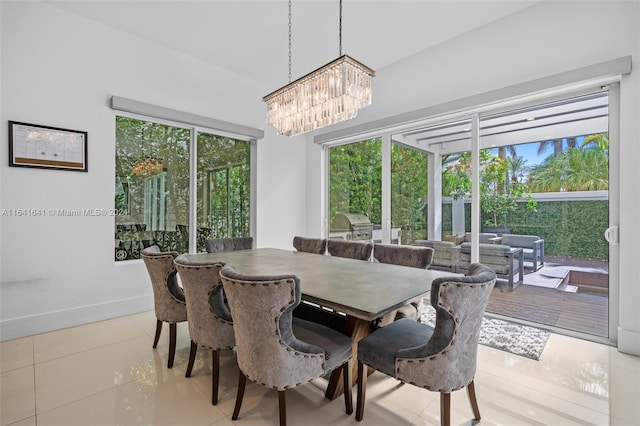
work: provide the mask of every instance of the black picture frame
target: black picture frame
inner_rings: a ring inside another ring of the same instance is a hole
[[[21,122],[9,121],[9,166],[88,172],[87,157],[87,145],[88,133],[83,131],[60,128]]]

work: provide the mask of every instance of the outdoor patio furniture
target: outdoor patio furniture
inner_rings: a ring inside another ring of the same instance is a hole
[[[518,247],[523,249],[524,256],[524,260],[533,263],[533,272],[537,271],[540,267],[544,266],[544,240],[535,235],[526,235],[504,234],[503,233],[501,243],[504,245],[508,245],[512,247]]]
[[[435,250],[430,268],[432,269],[456,272],[457,268],[457,262],[459,247],[454,242],[434,240],[416,240],[414,244],[420,246],[429,247]]]
[[[500,237],[495,233],[480,233],[478,234],[479,238],[479,243],[484,244],[494,244],[499,241],[500,241]],[[464,238],[464,242],[471,242],[471,232],[466,232]]]
[[[508,289],[513,290],[523,283],[524,272],[523,263],[523,252],[522,248],[517,248],[506,245],[496,244],[479,244],[479,262],[495,271],[499,278],[508,280]],[[460,247],[457,266],[457,272],[464,273],[469,269],[471,262],[471,243],[463,243]],[[516,274],[518,277],[517,281],[513,281]]]

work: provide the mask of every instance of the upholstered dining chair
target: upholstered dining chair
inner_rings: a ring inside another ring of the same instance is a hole
[[[391,264],[426,269],[431,265],[435,249],[428,247],[392,244],[374,244],[373,255],[375,260],[381,263]],[[408,318],[419,321],[421,320],[421,316],[424,309],[422,297],[405,305],[397,310],[395,319]]]
[[[286,425],[286,408],[285,391],[325,375],[338,368],[342,368],[346,414],[351,414],[353,410],[351,388],[351,370],[352,342],[350,337],[320,324],[293,317],[292,312],[301,302],[300,279],[294,275],[268,276],[252,276],[239,273],[231,266],[227,265],[221,270],[220,275],[234,321],[237,360],[240,371],[236,403],[232,417],[235,421],[239,415],[247,379],[278,391],[280,425]]]
[[[157,244],[143,249],[141,254],[151,280],[154,297],[155,313],[157,320],[153,349],[157,346],[164,322],[169,323],[170,337],[169,350],[167,367],[172,368],[174,362],[177,333],[177,323],[187,321],[187,309],[183,289],[178,285],[177,272],[174,265],[174,260],[178,255],[176,251],[161,252]]]
[[[228,309],[225,304],[222,284],[219,273],[225,262],[195,263],[190,261],[188,255],[179,255],[174,262],[183,285],[187,309],[188,324],[191,341],[189,360],[185,376],[190,378],[195,361],[198,345],[212,350],[212,404],[217,405],[218,394],[220,355],[219,350],[224,349],[232,349],[235,345],[235,339],[232,318]]]
[[[434,279],[431,289],[431,304],[436,310],[435,327],[407,319],[401,319],[376,330],[358,343],[358,386],[356,420],[361,421],[364,413],[367,373],[365,366],[371,367],[400,381],[440,393],[440,405],[441,425],[450,425],[450,393],[466,387],[468,395],[475,418],[481,420],[475,394],[474,381],[477,357],[477,347],[484,311],[496,279],[495,271],[475,262],[470,268],[467,276],[453,276]]]
[[[352,241],[333,239],[327,240],[327,251],[333,256],[363,260],[369,260],[373,249],[373,243],[366,241]]]
[[[215,253],[229,251],[251,249],[253,248],[253,237],[246,237],[220,238],[210,238],[205,241],[205,248],[208,253]]]
[[[326,252],[327,240],[319,238],[310,238],[298,236],[293,237],[293,245],[296,250],[300,252],[304,252],[324,255]]]

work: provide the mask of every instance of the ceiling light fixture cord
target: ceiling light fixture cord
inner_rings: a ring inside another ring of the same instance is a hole
[[[342,55],[342,0],[340,0],[339,3],[339,55],[337,56],[341,57]]]
[[[292,12],[291,14],[292,8],[292,2],[293,1],[289,0],[288,5],[288,74],[289,82],[293,81],[292,80]]]

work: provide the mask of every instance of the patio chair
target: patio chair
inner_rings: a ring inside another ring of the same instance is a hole
[[[430,266],[431,269],[453,272],[457,272],[457,266],[460,246],[459,246],[454,242],[450,241],[428,240],[417,240],[413,243],[417,246],[429,247],[433,249],[434,251],[432,262]]]
[[[518,247],[523,249],[524,259],[525,261],[532,262],[534,272],[536,271],[544,265],[544,240],[535,235],[525,235],[503,234],[501,243],[513,247]]]
[[[507,290],[513,290],[523,283],[524,273],[522,249],[514,248],[510,246],[497,244],[479,244],[479,262],[492,269],[496,273],[498,277],[507,280]],[[468,270],[471,264],[471,243],[462,243],[460,247],[457,265],[457,271],[462,273]],[[517,281],[513,278],[517,276]]]

